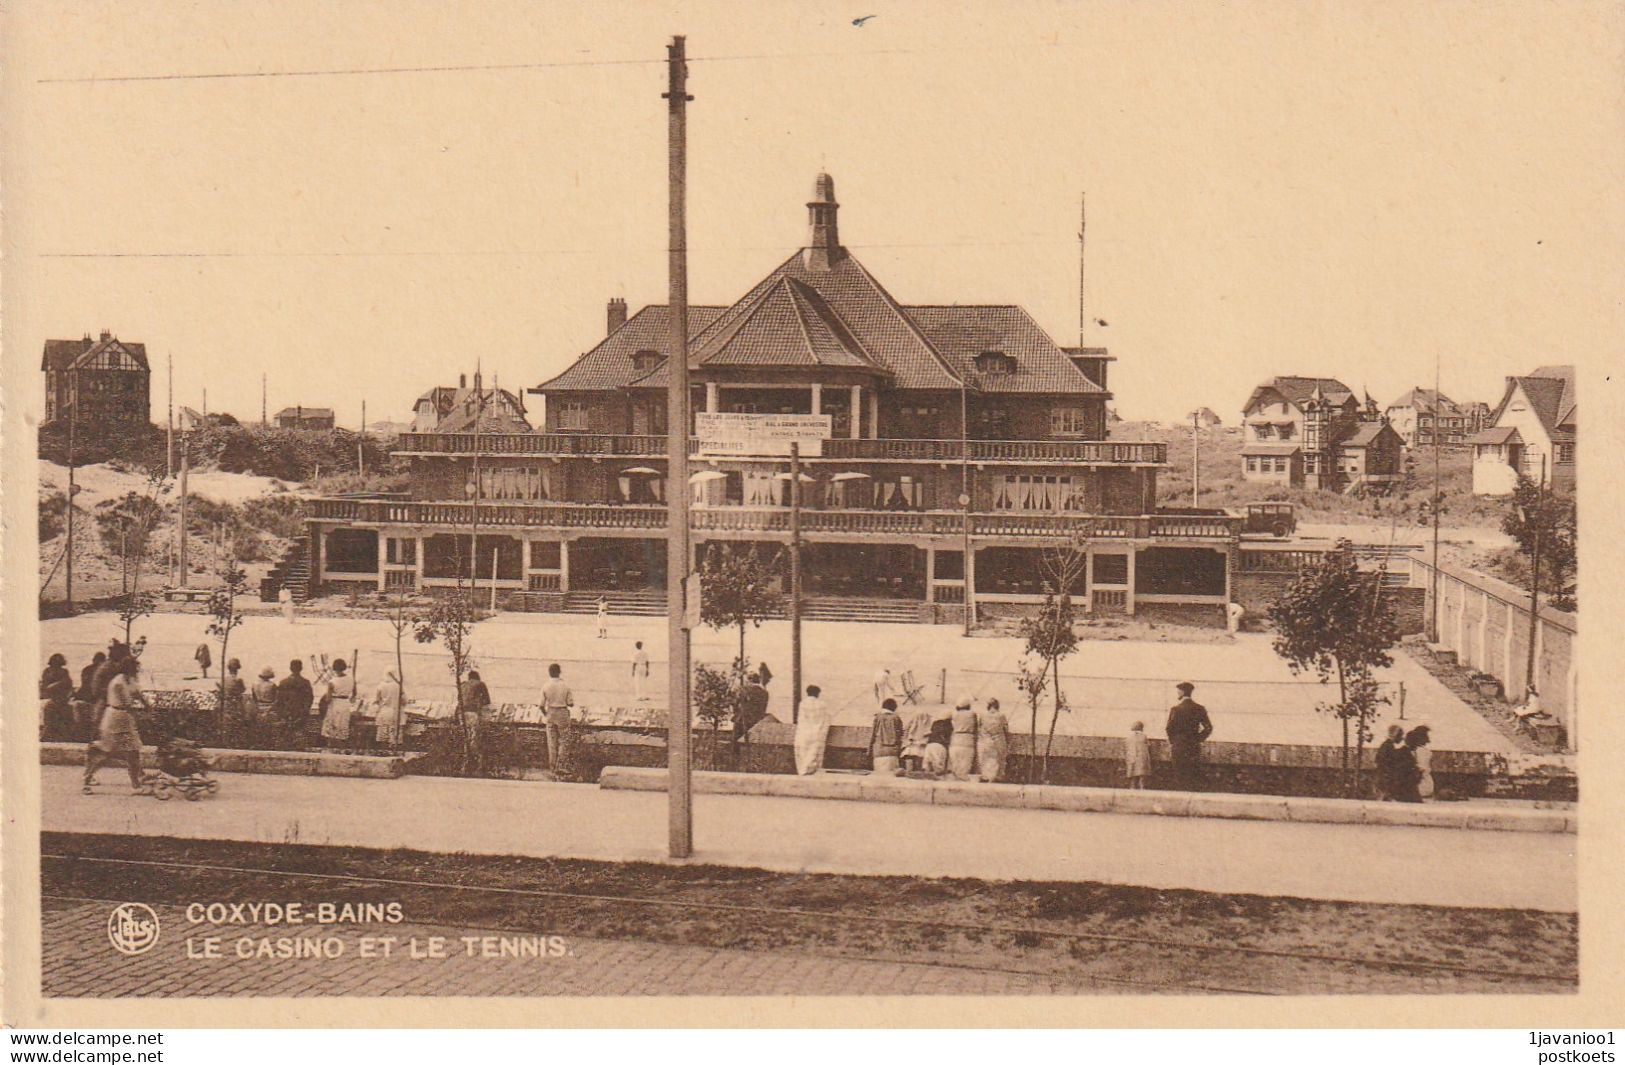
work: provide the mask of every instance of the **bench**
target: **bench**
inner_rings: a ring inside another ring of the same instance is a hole
[[[168,588],[163,592],[164,598],[167,602],[208,602],[214,593],[214,589],[202,588]]]

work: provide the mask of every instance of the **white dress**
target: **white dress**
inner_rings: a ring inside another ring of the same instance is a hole
[[[808,698],[801,703],[794,736],[794,754],[797,772],[801,775],[809,775],[822,771],[828,734],[830,727],[830,712],[820,698]]]
[[[324,698],[327,704],[321,727],[321,735],[328,740],[348,740],[350,735],[350,720],[354,707],[354,700],[356,692],[353,673],[340,676],[331,676],[326,683]]]

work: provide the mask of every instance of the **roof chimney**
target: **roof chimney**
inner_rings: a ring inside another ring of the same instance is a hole
[[[624,298],[614,297],[609,300],[607,308],[607,335],[615,333],[627,321],[627,304]]]
[[[100,340],[104,342],[109,340],[112,335],[109,330],[103,329],[100,334]]]
[[[846,255],[839,241],[837,222],[838,204],[835,199],[833,178],[825,172],[816,176],[813,198],[807,205],[809,212],[809,241],[803,257],[805,266],[811,271],[828,271]]]
[[[466,374],[459,374],[459,389],[467,389],[467,378]]]

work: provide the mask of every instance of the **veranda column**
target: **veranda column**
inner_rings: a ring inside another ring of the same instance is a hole
[[[878,429],[879,425],[878,418],[879,413],[878,392],[872,387],[868,395],[869,414],[868,419],[868,435],[870,439],[878,438]]]
[[[811,386],[811,413],[815,415],[822,413],[822,388],[821,383],[814,382]]]
[[[559,585],[561,593],[567,593],[570,589],[569,550],[570,542],[562,538],[559,542]]]
[[[1135,613],[1137,548],[1131,546],[1127,555],[1127,587],[1125,595],[1125,613],[1132,617]]]
[[[718,410],[719,396],[719,387],[717,382],[707,382],[705,386],[706,390],[706,412],[715,414]]]
[[[376,540],[377,566],[377,576],[376,585],[377,591],[381,593],[386,590],[386,567],[388,538],[381,530]]]
[[[970,545],[963,552],[964,556],[962,570],[964,584],[963,593],[963,607],[968,624],[974,625],[976,605],[975,592],[975,558],[976,550],[974,545]]]
[[[858,384],[850,387],[850,414],[849,437],[857,440],[861,435],[860,429],[862,388]]]
[[[925,603],[930,604],[935,602],[934,588],[935,556],[935,545],[929,545],[925,548],[926,560]]]

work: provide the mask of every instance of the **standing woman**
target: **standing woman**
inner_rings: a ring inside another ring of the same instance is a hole
[[[973,778],[977,746],[977,716],[972,707],[972,699],[963,696],[957,703],[952,718],[952,734],[949,746],[949,770],[954,779],[969,780]]]
[[[977,719],[977,753],[980,779],[984,782],[995,782],[1001,777],[1009,747],[1009,723],[996,698],[989,698]]]
[[[1430,798],[1434,795],[1435,785],[1431,770],[1430,728],[1425,725],[1419,725],[1411,730],[1405,737],[1406,747],[1410,749],[1415,759],[1418,774],[1417,787],[1417,796],[1422,799]]]
[[[110,681],[107,691],[107,703],[102,715],[98,738],[87,747],[83,793],[92,794],[95,774],[103,765],[122,762],[126,765],[134,795],[151,794],[143,782],[140,765],[141,739],[133,708],[138,702],[144,709],[151,710],[137,680],[139,660],[130,656],[121,661],[119,673]]]
[[[39,694],[41,701],[41,737],[48,740],[64,740],[70,738],[73,731],[73,714],[71,702],[74,691],[72,678],[66,667],[66,659],[61,653],[52,653],[39,681]]]
[[[823,766],[831,715],[826,705],[821,698],[821,689],[815,685],[809,685],[806,689],[806,698],[801,702],[794,734],[794,755],[797,773],[801,775],[811,775],[820,772]]]

